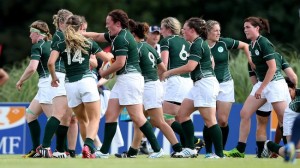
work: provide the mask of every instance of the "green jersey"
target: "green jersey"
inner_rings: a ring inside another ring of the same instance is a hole
[[[141,70],[139,64],[139,59],[137,47],[137,44],[132,34],[126,29],[122,29],[114,38],[110,37],[109,33],[105,33],[104,37],[107,41],[111,43],[112,49],[111,53],[115,56],[114,57],[122,56],[126,55],[126,62],[123,68],[116,72],[117,76],[118,75],[130,73],[141,73]]]
[[[204,41],[201,37],[197,37],[191,45],[190,48],[188,60],[192,60],[198,62],[198,64],[195,69],[191,72],[191,77],[193,81],[196,81],[202,79],[200,78],[205,78],[215,76],[214,70],[213,70],[212,66],[211,55],[209,47],[206,41]]]
[[[161,52],[164,51],[169,51],[169,56],[167,68],[168,70],[172,69],[177,68],[186,64],[188,60],[188,52],[190,45],[184,38],[178,35],[172,35],[162,39],[160,42],[161,48]],[[190,77],[190,74],[188,73],[184,74],[181,74],[180,76],[188,78]]]
[[[144,76],[145,83],[151,81],[157,81],[158,79],[157,65],[161,63],[162,61],[159,55],[155,49],[147,43],[145,42],[141,42],[139,43],[138,44],[138,51],[140,59],[140,66],[142,71],[142,75]]]
[[[239,42],[240,41],[229,38],[220,38],[212,48],[210,48],[214,59],[215,63],[214,71],[217,79],[219,83],[225,82],[233,79],[232,78],[229,68],[229,62],[230,58],[229,51],[231,49],[237,49],[239,45]]]
[[[45,78],[49,76],[49,73],[47,65],[49,57],[50,57],[51,47],[51,41],[39,40],[38,42],[32,45],[31,50],[31,54],[30,59],[33,60],[38,60],[39,62],[37,69],[37,71],[40,79],[41,78]]]
[[[56,47],[55,46],[57,47],[57,43],[61,41],[64,41],[65,39],[64,35],[62,31],[58,29],[58,31],[57,29],[53,36],[51,47],[52,48]],[[65,69],[64,64],[62,58],[60,58],[56,61],[55,66],[55,68],[56,72],[60,72],[65,73]]]
[[[283,70],[284,71],[285,69],[290,67],[289,63],[285,60],[285,58],[278,53],[277,52],[275,57],[276,59],[276,66],[278,66],[278,68]],[[252,76],[256,76],[255,71],[252,70],[250,65],[248,62],[248,69],[250,78]]]
[[[296,96],[294,100],[292,100],[289,104],[289,108],[293,111],[299,113],[300,113],[300,89],[296,89]]]
[[[92,73],[90,69],[89,59],[91,54],[95,54],[102,51],[102,50],[97,43],[91,40],[89,42],[89,48],[86,48],[86,51],[88,51],[88,55],[81,52],[82,51],[77,49],[75,53],[68,48],[66,48],[66,44],[65,41],[62,41],[58,42],[56,46],[54,46],[53,50],[55,50],[59,52],[60,53],[60,57],[63,59],[66,70],[66,82],[74,82],[80,80],[85,77],[92,77]]]
[[[252,60],[256,67],[255,72],[258,78],[258,80],[262,82],[264,79],[268,69],[268,66],[266,62],[267,61],[274,59],[276,59],[276,52],[274,51],[274,47],[272,43],[266,38],[260,35],[255,42],[251,42],[249,48],[251,55]],[[281,73],[281,65],[277,65],[279,63],[276,63],[276,65],[277,69],[274,76],[273,77],[272,81],[275,80],[277,80],[284,79],[282,74]]]

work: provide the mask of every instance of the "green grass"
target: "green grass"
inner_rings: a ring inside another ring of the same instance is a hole
[[[212,159],[204,159],[204,155],[199,155],[198,158],[179,159],[171,158],[168,156],[158,159],[149,159],[144,156],[138,156],[138,158],[132,159],[119,159],[112,156],[108,159],[83,159],[78,157],[75,159],[25,159],[20,156],[22,155],[0,155],[0,167],[3,168],[70,168],[91,168],[89,167],[98,168],[279,168],[300,167],[300,163],[299,160],[296,164],[284,163],[282,158],[272,159],[258,159],[253,156],[255,155],[247,155],[244,159],[238,158]]]

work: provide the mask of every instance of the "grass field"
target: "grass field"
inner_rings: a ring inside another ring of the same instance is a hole
[[[108,159],[83,159],[78,157],[75,159],[25,159],[20,156],[22,155],[0,155],[0,168],[291,168],[300,168],[300,163],[299,161],[294,164],[288,163],[284,163],[282,158],[272,159],[258,159],[253,155],[247,155],[246,158],[240,159],[235,158],[215,159],[204,159],[204,155],[199,155],[198,158],[179,159],[171,158],[168,156],[158,159],[149,159],[144,156],[138,156],[138,158],[133,159],[119,159],[112,156]]]

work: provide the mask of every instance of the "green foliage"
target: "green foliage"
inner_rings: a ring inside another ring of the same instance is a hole
[[[221,23],[222,31],[222,36],[231,37],[242,41],[246,41],[243,31],[243,21],[246,17],[253,16],[258,16],[263,17],[269,20],[271,30],[271,34],[265,34],[274,44],[283,43],[291,43],[299,49],[300,43],[300,38],[299,5],[293,4],[299,4],[299,0],[289,0],[279,1],[261,0],[257,3],[252,0],[236,0],[228,1],[212,0],[208,1],[202,0],[186,0],[182,1],[166,0],[162,1],[158,0],[115,0],[111,1],[103,0],[54,0],[32,1],[10,0],[0,0],[0,14],[1,18],[0,25],[0,35],[1,43],[5,45],[3,52],[2,58],[5,57],[5,63],[11,64],[16,60],[24,59],[30,52],[30,43],[28,26],[35,20],[42,20],[48,23],[52,33],[54,33],[55,29],[52,23],[52,17],[58,10],[63,8],[68,9],[76,14],[85,16],[89,24],[88,31],[103,32],[108,30],[105,27],[105,20],[109,11],[119,8],[124,10],[128,13],[129,17],[137,21],[147,22],[151,25],[160,23],[163,18],[171,16],[176,17],[183,23],[188,18],[197,16],[202,17],[206,20],[211,19],[217,20]]]
[[[0,87],[0,101],[3,102],[30,102],[34,97],[35,96],[38,89],[37,85],[38,81],[38,74],[36,73],[33,75],[26,81],[24,83],[22,86],[21,91],[16,90],[16,84],[19,79],[28,65],[29,63],[29,59],[25,59],[25,60],[19,63],[13,65],[12,68],[7,70],[9,73],[10,78],[6,84],[4,86]]]
[[[252,87],[251,80],[250,82],[249,75],[247,65],[248,61],[247,60],[246,54],[245,56],[244,52],[240,51],[235,58],[230,60],[230,69],[234,82],[235,94],[235,98],[236,102],[244,102],[249,94],[250,94]]]

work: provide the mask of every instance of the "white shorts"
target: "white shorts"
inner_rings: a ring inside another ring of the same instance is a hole
[[[78,81],[69,83],[65,83],[66,93],[67,93],[68,105],[71,108],[75,107],[84,102],[94,102],[100,100],[100,97],[98,91],[97,86],[95,82],[94,78],[90,77],[85,77]]]
[[[52,104],[52,99],[51,88],[52,88],[50,83],[49,78],[40,78],[38,82],[38,88],[39,88],[37,93],[35,97],[33,98],[36,100],[40,103],[47,104]]]
[[[167,79],[163,80],[165,81],[161,81],[161,83],[163,87],[163,95],[165,95],[167,86]]]
[[[111,90],[110,99],[119,99],[119,104],[122,105],[127,105],[142,104],[143,102],[144,79],[140,73],[131,73],[127,74],[117,75],[116,80],[116,82]]]
[[[234,81],[232,80],[229,81],[220,83],[219,86],[220,86],[220,90],[218,95],[217,98],[218,101],[229,102],[235,102],[234,89]]]
[[[276,81],[271,81],[265,88],[262,93],[261,98],[263,98],[267,99],[267,102],[271,103],[276,102],[285,101],[289,102],[290,101],[290,97],[288,88],[287,84],[284,79]],[[262,82],[259,82],[254,85],[250,95],[254,96],[259,87],[261,86]],[[288,98],[289,100],[287,100]]]
[[[272,105],[271,103],[266,102],[265,104],[261,106],[258,110],[264,112],[269,112],[273,110]]]
[[[52,93],[53,98],[60,96],[64,96],[66,95],[65,82],[65,75],[66,75],[65,73],[57,72],[56,73],[57,78],[58,76],[59,82],[59,86],[57,87],[52,87],[51,91]],[[50,83],[51,81],[51,75],[50,77]]]
[[[287,107],[284,113],[283,122],[283,134],[284,136],[288,136],[292,135],[292,128],[295,120],[298,116],[300,113],[297,113],[293,111],[288,107]]]
[[[144,90],[143,101],[144,109],[146,110],[156,108],[162,108],[163,96],[163,87],[162,83],[158,80],[156,81],[154,81],[146,82],[144,86]]]
[[[168,101],[182,103],[187,94],[193,86],[193,80],[192,82],[191,78],[186,78],[179,76],[172,76],[167,80],[166,85],[166,87],[163,100]]]
[[[195,82],[194,86],[189,92],[187,96],[187,98],[193,100],[194,102],[194,107],[216,107],[216,99],[219,92],[219,84],[216,78],[214,77],[209,77],[207,78],[202,78],[202,79]]]
[[[101,111],[100,118],[102,118],[105,114],[107,109],[109,97],[110,97],[110,90],[103,90],[103,94],[100,94],[101,107]]]

